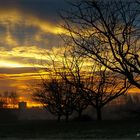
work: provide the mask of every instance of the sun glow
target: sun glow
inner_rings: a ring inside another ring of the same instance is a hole
[[[17,67],[18,68],[25,67],[25,65],[19,63],[6,61],[0,61],[0,67],[8,67],[13,68]]]

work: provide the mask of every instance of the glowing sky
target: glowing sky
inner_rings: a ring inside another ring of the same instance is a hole
[[[67,3],[63,0],[5,0],[0,2],[0,94],[7,90],[11,91],[12,90],[17,91],[21,97],[25,97],[28,98],[30,93],[29,88],[28,90],[28,85],[36,79],[40,79],[39,78],[34,67],[41,66],[39,62],[48,60],[45,55],[44,57],[45,52],[49,52],[54,51],[58,52],[60,51],[58,47],[62,46],[62,41],[58,35],[59,34],[65,34],[65,32],[59,25],[61,21],[57,13],[61,9],[67,9]]]
[[[30,84],[34,82],[39,80],[39,77],[35,67],[40,67],[41,62],[47,61],[45,54],[53,52],[59,55],[62,51],[61,47],[63,47],[63,43],[58,34],[66,34],[66,32],[58,25],[62,22],[58,15],[58,11],[62,9],[68,9],[68,5],[65,0],[1,0],[0,3],[0,94],[7,90],[10,91],[17,91],[23,101],[25,97],[27,101],[30,100],[30,95],[31,91],[30,88]],[[36,69],[39,70],[41,69]]]

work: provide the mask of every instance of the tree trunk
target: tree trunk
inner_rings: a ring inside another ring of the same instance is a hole
[[[96,107],[97,116],[97,120],[100,121],[102,120],[102,115],[101,108],[99,106],[97,109]]]

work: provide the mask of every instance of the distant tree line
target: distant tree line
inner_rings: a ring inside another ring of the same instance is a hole
[[[5,92],[0,94],[0,107],[1,109],[6,108],[13,108],[17,107],[18,101],[18,97],[17,93],[13,91],[9,92],[10,91],[5,91]]]

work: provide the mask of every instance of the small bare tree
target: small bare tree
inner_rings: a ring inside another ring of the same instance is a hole
[[[85,89],[85,93],[84,98],[88,100],[90,104],[91,105],[96,109],[97,115],[97,120],[102,120],[102,108],[106,105],[110,103],[110,102],[127,93],[127,91],[130,87],[130,85],[125,78],[120,78],[118,74],[117,76],[116,74],[109,71],[105,68],[100,67],[99,70],[100,71],[93,72],[93,74],[86,79],[86,83],[84,89]]]
[[[44,82],[43,80],[43,84],[42,82],[41,87],[38,87],[40,88],[36,90],[33,94],[33,99],[40,102],[43,106],[44,107],[49,110],[50,113],[57,116],[59,118],[57,119],[59,122],[62,115],[62,97],[60,92],[61,92],[57,84],[58,83],[53,80],[52,81],[48,82],[50,81]]]
[[[40,88],[33,93],[33,96],[34,100],[38,101],[48,110],[54,115],[56,115],[58,117],[58,121],[60,121],[61,117],[62,116],[66,116],[66,121],[68,121],[69,117],[72,113],[73,112],[72,95],[71,85],[66,84],[66,83],[59,79],[51,79],[50,81],[48,80],[43,80],[43,83],[42,83]]]

